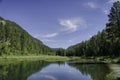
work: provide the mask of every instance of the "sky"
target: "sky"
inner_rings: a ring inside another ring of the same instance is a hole
[[[99,32],[97,31],[101,31],[106,28],[105,27],[105,26],[108,21],[108,17],[107,16],[111,7],[113,2],[118,1],[120,1],[120,0],[0,0],[0,16],[7,20],[10,20],[15,22],[21,26],[24,29],[31,35],[36,38],[40,40],[46,45],[52,48],[66,48],[72,45],[74,45],[83,41],[88,40],[94,35],[95,35]]]

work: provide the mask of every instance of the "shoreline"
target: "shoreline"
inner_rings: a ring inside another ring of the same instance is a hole
[[[71,63],[75,63],[90,64],[94,64],[98,63],[107,64],[112,63],[119,64],[120,62],[120,57],[115,58],[103,57],[73,57],[75,56],[71,57],[63,56],[47,55],[25,55],[21,56],[0,56],[0,64],[2,62],[3,63],[5,61],[10,61],[8,60],[12,61],[16,60],[14,61],[24,61],[28,60],[26,61],[35,60],[41,60],[49,62],[53,62],[60,61],[65,62],[66,61]]]
[[[113,64],[120,64],[119,61],[119,59],[120,57],[116,58],[112,58],[100,57],[93,58],[89,57],[86,58],[82,57],[72,57],[60,56],[56,56],[42,55],[34,56],[36,55],[31,55],[27,56],[27,55],[25,56],[1,56],[0,59],[0,65],[15,64],[19,64],[19,62],[24,61],[39,61],[54,62],[65,62],[65,61],[71,64],[77,63],[75,64],[79,63],[77,64],[107,64],[110,68],[112,70],[111,73],[106,76],[108,78],[110,78],[110,80],[114,80],[116,77],[120,77],[117,75],[119,75],[119,71],[118,73],[119,68],[118,66],[116,70],[115,68],[116,66],[114,65],[113,67]]]
[[[97,63],[102,63],[106,64],[113,63],[119,64],[120,62],[120,57],[111,58],[109,57],[70,57],[70,61],[72,62],[81,63],[90,63],[88,64],[92,63],[90,64]]]
[[[56,56],[42,55],[35,56],[34,54],[33,56],[31,55],[29,56],[4,56],[0,57],[0,65],[8,64],[13,63],[17,63],[23,61],[41,61],[54,62],[63,62],[68,60],[70,58],[66,57]]]

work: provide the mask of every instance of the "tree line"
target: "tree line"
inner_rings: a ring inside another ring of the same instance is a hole
[[[54,53],[55,51],[56,55],[67,56],[108,56],[113,57],[120,56],[120,2],[118,1],[116,2],[114,2],[112,8],[111,6],[110,12],[108,15],[109,21],[108,19],[108,23],[106,23],[106,27],[103,31],[99,32],[98,33],[98,34],[93,36],[88,40],[82,42],[78,44],[71,46],[65,50],[66,49],[60,48],[52,49],[45,45],[39,40],[31,36],[28,32],[23,29],[17,24],[14,22],[8,20],[4,20],[1,16],[0,19],[0,56],[5,55],[37,55],[42,54],[55,55]]]
[[[102,31],[97,33],[99,34],[92,36],[89,40],[81,42],[81,43],[74,45],[68,48],[65,52],[67,56],[105,56],[116,57],[120,56],[120,2],[118,1],[116,2],[114,2],[112,7],[111,7],[109,15],[108,13],[108,17],[109,19],[107,25],[106,23],[106,28]]]
[[[0,56],[5,55],[30,55],[34,54],[32,55],[47,54],[51,54],[52,56],[53,52],[52,49],[45,45],[39,40],[35,38],[34,38],[27,32],[23,29],[17,24],[14,22],[8,20],[4,20],[1,16],[0,18]]]

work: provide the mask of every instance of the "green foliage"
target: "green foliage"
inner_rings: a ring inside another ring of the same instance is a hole
[[[8,20],[4,20],[4,19],[0,17],[0,56],[5,55],[28,55],[32,54],[30,55],[34,54],[35,55],[44,54],[53,53],[52,49],[45,45],[39,40],[35,38],[34,38],[28,33],[18,25],[14,22],[12,22]],[[52,55],[54,54],[50,54]]]
[[[62,56],[66,56],[66,54],[65,49],[61,48],[55,48],[53,49],[56,54],[57,55]]]
[[[67,49],[66,54],[68,56],[103,56],[116,57],[120,56],[120,2],[118,1],[112,4],[114,5],[111,7],[110,14],[107,16],[109,17],[109,21],[106,25],[106,27],[102,32],[98,32],[98,34],[93,36],[93,37],[89,39],[91,40],[84,41],[76,45],[72,46]]]

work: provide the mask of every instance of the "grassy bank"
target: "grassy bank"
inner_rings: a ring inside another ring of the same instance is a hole
[[[120,63],[120,57],[111,58],[109,57],[69,57],[71,62],[84,63]]]
[[[13,63],[21,61],[27,61],[30,60],[28,61],[33,60],[31,61],[36,60],[41,60],[51,62],[64,61],[68,60],[68,57],[54,56],[44,55],[41,55],[37,56],[4,56],[0,57],[0,64],[4,64]]]
[[[29,60],[29,61],[32,60],[41,60],[50,62],[63,61],[68,61],[69,59],[69,63],[70,62],[73,63],[71,62],[76,63],[120,63],[120,57],[115,58],[103,57],[67,57],[57,56],[43,55],[37,55],[39,56],[31,55],[27,56],[29,55],[26,56],[26,55],[22,56],[1,56],[0,59],[0,64],[3,64],[15,62]]]
[[[120,64],[108,64],[109,68],[111,69],[111,73],[107,75],[108,79],[110,80],[114,80],[118,78],[119,77],[120,79]]]
[[[105,57],[70,57],[70,63],[80,63],[85,64],[83,63],[87,64],[91,64],[102,63],[103,64],[104,63],[105,64],[110,68],[111,72],[106,76],[106,80],[117,80],[118,76],[120,79],[120,57],[113,58]]]

